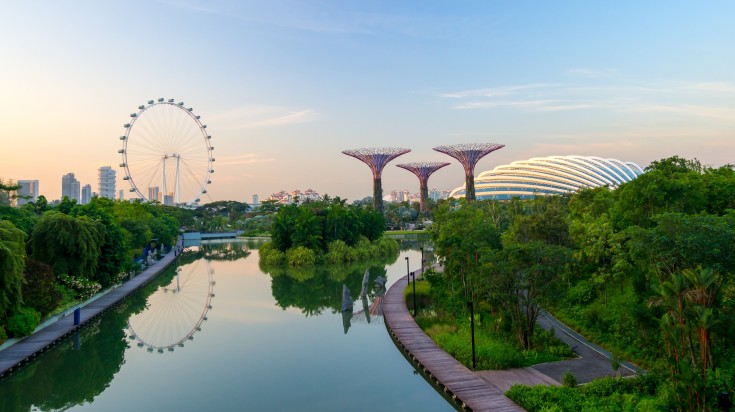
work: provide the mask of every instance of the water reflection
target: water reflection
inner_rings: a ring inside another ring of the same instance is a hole
[[[0,411],[29,411],[37,408],[43,410],[67,409],[72,406],[90,402],[107,388],[124,361],[124,352],[129,347],[124,330],[128,318],[133,314],[140,313],[145,309],[148,295],[156,290],[162,284],[170,282],[176,271],[169,270],[144,288],[144,293],[136,293],[101,317],[88,323],[73,339],[65,340],[56,348],[2,381],[0,385]]]
[[[197,248],[188,249],[179,256],[178,269],[172,266],[150,283],[102,316],[90,322],[70,339],[65,340],[55,348],[0,382],[0,411],[63,410],[79,405],[90,403],[107,388],[124,363],[125,350],[130,348],[129,336],[135,336],[137,342],[145,342],[144,347],[166,348],[179,345],[179,340],[174,340],[174,345],[167,341],[182,333],[176,330],[190,328],[180,336],[192,335],[206,318],[206,313],[211,306],[214,283],[208,261],[231,261],[247,257],[250,253],[248,246],[241,242],[204,243]],[[130,330],[129,325],[135,325],[135,333]]]
[[[377,295],[378,290],[374,284],[378,277],[386,278],[385,262],[375,262],[369,263],[357,263],[353,265],[319,266],[304,268],[280,267],[265,267],[261,265],[261,269],[272,277],[272,293],[277,305],[284,310],[291,307],[300,309],[305,316],[318,316],[326,309],[334,313],[342,312],[343,292],[346,288],[347,295],[354,302],[360,295],[363,288],[363,274],[368,271],[368,284],[373,286],[367,286],[365,296],[371,300]]]
[[[145,311],[131,316],[127,323],[128,338],[133,341],[141,348],[146,348],[148,352],[155,352],[159,353],[172,352],[178,347],[183,347],[184,343],[194,338],[194,333],[201,331],[201,324],[207,320],[208,311],[212,308],[213,290],[215,283],[213,276],[213,271],[210,267],[208,258],[205,252],[205,259],[201,259],[189,264],[178,267],[170,283],[160,287],[152,294],[148,298]]]

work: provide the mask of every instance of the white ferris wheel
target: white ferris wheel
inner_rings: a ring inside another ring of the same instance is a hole
[[[185,107],[184,103],[170,99],[158,98],[138,107],[139,111],[130,115],[131,121],[124,125],[125,134],[119,138],[124,143],[118,152],[123,156],[121,166],[125,173],[123,179],[129,182],[131,192],[145,201],[157,201],[164,204],[183,206],[194,206],[200,202],[201,195],[207,193],[207,187],[211,182],[214,158],[211,137],[206,130],[207,126],[200,121],[200,116],[194,114],[193,109]]]

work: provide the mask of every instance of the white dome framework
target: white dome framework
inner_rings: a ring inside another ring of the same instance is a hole
[[[532,198],[539,195],[565,194],[585,188],[607,186],[613,189],[621,184],[632,180],[644,173],[643,168],[632,162],[625,162],[615,159],[604,159],[599,157],[570,155],[572,156],[550,156],[512,162],[481,173],[475,179],[476,195],[478,199],[508,200],[514,197],[523,198]],[[465,196],[464,185],[451,191],[450,197],[460,198]]]
[[[156,101],[150,99],[146,105],[141,105],[138,112],[130,114],[131,122],[124,125],[125,133],[121,138],[123,145],[118,152],[122,155],[123,180],[129,181],[131,193],[146,201],[158,201],[164,204],[183,206],[194,206],[199,203],[201,195],[207,193],[207,187],[211,182],[214,158],[211,137],[207,132],[207,126],[200,121],[200,116],[195,115],[192,108],[186,108],[183,102],[177,102],[173,99],[160,98]]]

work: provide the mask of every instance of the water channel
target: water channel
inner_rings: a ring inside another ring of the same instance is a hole
[[[375,279],[383,275],[389,286],[406,273],[406,256],[413,270],[419,268],[421,256],[417,242],[406,241],[397,261],[384,263],[373,262],[337,269],[262,271],[258,265],[257,241],[209,242],[185,254],[179,262],[133,296],[10,377],[0,381],[0,411],[202,411],[450,411],[455,409],[431,387],[394,346],[379,315],[370,316],[369,303],[360,299],[365,270],[369,268],[368,300],[380,299]],[[354,302],[353,313],[341,311],[345,286]]]

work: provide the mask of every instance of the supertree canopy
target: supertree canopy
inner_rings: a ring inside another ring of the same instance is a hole
[[[445,146],[439,146],[432,149],[453,157],[459,161],[463,165],[465,172],[465,181],[466,193],[465,198],[469,201],[475,201],[474,174],[474,168],[479,160],[488,154],[502,148],[506,145],[493,143],[469,143],[467,144],[460,144]]]
[[[428,198],[428,184],[427,186],[428,179],[435,171],[450,164],[446,162],[414,162],[416,163],[399,164],[396,166],[407,170],[415,174],[419,178],[420,184],[420,211],[422,214],[426,213],[426,201]]]
[[[397,157],[409,152],[411,149],[399,148],[364,148],[342,151],[343,154],[359,159],[370,167],[373,175],[373,206],[383,214],[382,189],[382,184],[381,179],[382,171],[389,162]]]

